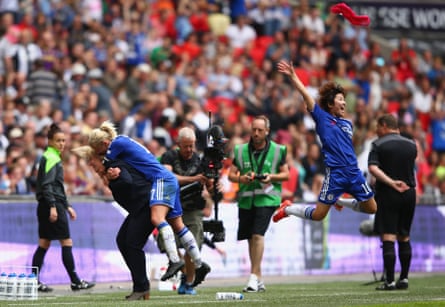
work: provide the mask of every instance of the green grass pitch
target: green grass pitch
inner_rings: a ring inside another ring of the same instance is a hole
[[[445,273],[415,276],[411,276],[408,290],[384,291],[376,291],[375,288],[379,283],[368,284],[365,276],[362,281],[348,280],[348,276],[337,276],[338,281],[331,280],[327,282],[310,280],[305,283],[304,275],[297,283],[282,283],[266,284],[268,290],[263,293],[244,293],[244,300],[232,301],[218,301],[215,297],[216,292],[239,292],[242,287],[238,284],[225,281],[219,286],[214,282],[210,285],[203,285],[197,288],[199,295],[193,296],[178,295],[172,291],[160,291],[153,288],[149,301],[138,301],[126,302],[123,297],[131,292],[127,289],[108,289],[104,292],[97,288],[90,292],[74,292],[57,290],[50,294],[40,295],[39,299],[34,301],[14,300],[0,300],[0,306],[92,306],[96,307],[133,306],[228,306],[296,306],[300,307],[307,306],[315,307],[334,306],[402,306],[410,307],[415,306],[445,306]]]

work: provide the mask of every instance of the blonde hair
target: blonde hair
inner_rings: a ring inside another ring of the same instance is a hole
[[[86,145],[84,146],[77,147],[73,149],[72,148],[72,152],[78,156],[79,158],[84,159],[87,161],[91,160],[95,155],[95,152],[92,147],[88,146],[90,145]]]
[[[95,147],[102,143],[105,140],[113,140],[117,135],[116,129],[113,123],[109,121],[106,121],[101,124],[99,128],[96,128],[91,131],[89,135],[89,138],[88,142],[90,146]]]

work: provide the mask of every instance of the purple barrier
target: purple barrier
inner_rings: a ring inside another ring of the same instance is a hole
[[[97,201],[93,202],[71,202],[77,213],[77,220],[70,222],[70,231],[74,244],[73,251],[77,272],[80,277],[87,280],[102,281],[116,281],[131,279],[128,270],[116,246],[115,237],[124,217],[125,213],[119,210],[120,207],[110,202]],[[0,230],[0,249],[4,252],[0,253],[0,270],[19,273],[31,265],[32,257],[38,241],[36,210],[36,203],[12,201],[7,203],[1,203]],[[47,253],[41,275],[42,280],[52,284],[69,283],[69,279],[62,262],[60,244],[54,240],[51,247]]]
[[[368,273],[372,271],[381,272],[382,266],[380,243],[378,237],[366,237],[360,234],[358,225],[369,216],[345,209],[341,213],[333,210],[324,222],[313,222],[291,217],[277,223],[271,223],[270,228],[265,237],[266,242],[263,263],[263,275],[332,274]],[[114,203],[97,200],[75,200],[70,200],[78,214],[78,219],[70,224],[74,245],[73,252],[78,273],[81,278],[98,282],[130,280],[129,272],[116,246],[115,237],[125,215],[124,211]],[[20,273],[31,265],[31,259],[37,244],[36,204],[34,200],[12,200],[0,203],[0,249],[0,271]],[[412,230],[413,257],[411,271],[434,272],[445,271],[445,237],[441,235],[445,224],[445,206],[426,206],[418,205]],[[237,223],[237,205],[223,203],[220,207],[220,216],[226,228],[226,241],[217,244],[227,251],[227,260],[223,261],[219,254],[207,247],[203,247],[203,259],[212,266],[212,274],[208,278],[222,278],[248,276],[249,266],[246,241],[236,241]],[[59,243],[55,241],[48,252],[41,274],[42,281],[52,284],[70,283],[62,263]],[[165,265],[167,261],[165,255],[160,254],[152,238],[145,248],[147,255],[147,264],[152,279],[158,271],[159,267]]]

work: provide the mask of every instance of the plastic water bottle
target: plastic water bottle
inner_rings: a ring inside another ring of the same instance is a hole
[[[38,284],[36,275],[33,273],[32,273],[28,275],[25,281],[24,294],[25,299],[36,300],[38,297]]]
[[[0,300],[3,299],[5,299],[7,296],[7,281],[8,277],[7,273],[3,272],[0,275]]]
[[[26,279],[26,275],[23,273],[22,273],[18,275],[17,282],[17,298],[20,299],[24,299],[25,295],[24,296],[24,291]]]
[[[8,275],[7,282],[7,289],[6,291],[7,299],[15,299],[17,294],[17,274],[15,273],[11,273]]]
[[[32,279],[30,277],[31,275],[35,275],[33,274],[29,274],[26,279],[24,285],[24,298],[27,299],[31,299],[32,291]]]
[[[244,297],[244,295],[240,293],[234,292],[217,292],[216,295],[216,299],[219,300],[242,300]]]
[[[165,281],[160,281],[160,277],[164,275],[167,269],[167,267],[165,266],[161,266],[163,267],[160,267],[158,272],[159,278],[158,286],[158,290],[163,291],[174,291],[179,287],[180,281],[180,275],[177,274],[169,279]]]

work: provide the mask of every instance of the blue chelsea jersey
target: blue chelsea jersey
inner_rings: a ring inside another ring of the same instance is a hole
[[[162,165],[150,151],[142,145],[129,137],[123,135],[119,135],[111,142],[109,147],[105,156],[105,160],[110,160],[112,161],[118,159],[126,162],[145,175],[146,179],[152,182],[158,178],[167,178],[174,177],[174,175]]]
[[[353,130],[351,122],[345,119],[334,116],[325,111],[317,104],[315,104],[314,109],[311,114],[316,124],[316,131],[322,143],[322,153],[324,156],[324,161],[326,166],[335,168],[340,167],[357,166],[357,160],[352,142]]]

